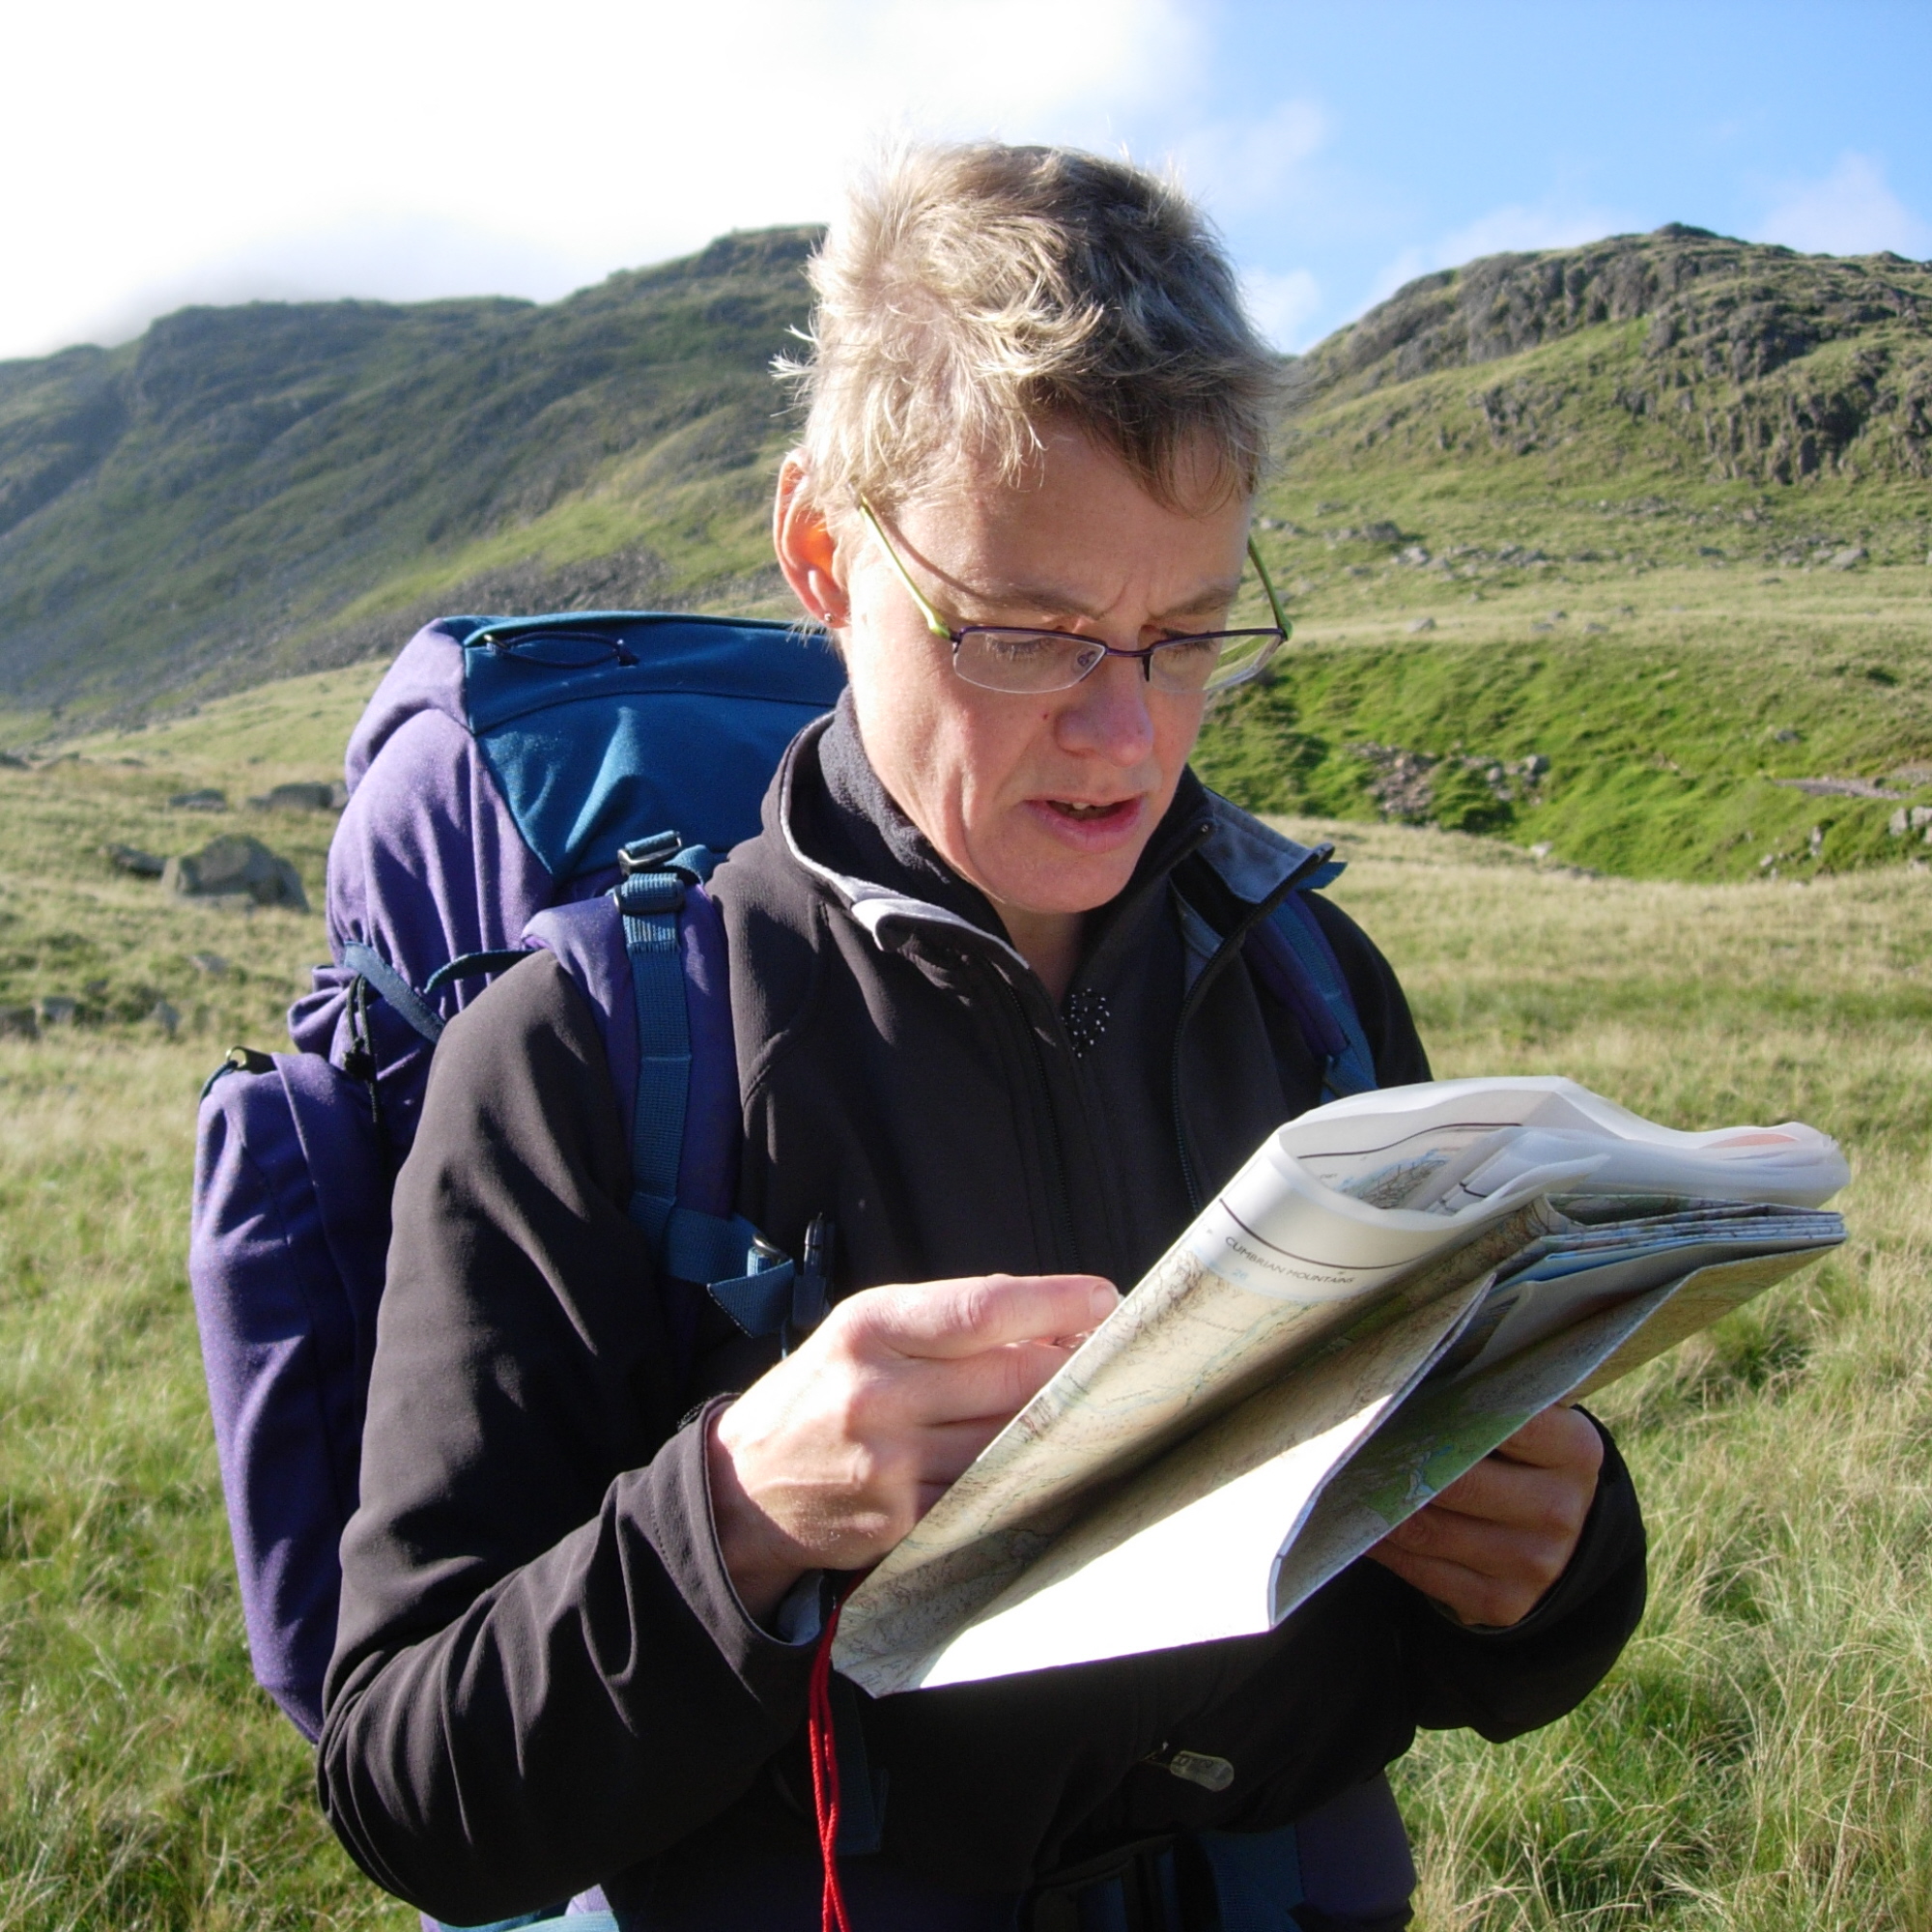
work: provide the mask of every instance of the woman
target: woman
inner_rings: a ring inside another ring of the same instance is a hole
[[[779,479],[774,538],[786,582],[845,659],[847,696],[793,744],[767,798],[763,829],[713,875],[727,936],[745,1125],[739,1208],[793,1254],[818,1215],[838,1228],[837,1304],[787,1359],[717,1326],[692,1383],[674,1387],[644,1241],[625,1216],[629,1158],[592,1014],[564,970],[538,954],[449,1026],[402,1180],[321,1756],[322,1794],[342,1839],[376,1879],[449,1920],[538,1912],[598,1885],[624,1927],[810,1926],[819,1910],[802,1723],[826,1576],[865,1568],[891,1548],[1270,1128],[1320,1101],[1322,1066],[1234,945],[1192,979],[1181,921],[1222,936],[1287,873],[1294,850],[1205,791],[1185,766],[1210,693],[1258,667],[1276,639],[1231,633],[1274,368],[1241,315],[1227,263],[1184,200],[1128,166],[1058,151],[983,146],[916,151],[855,197],[818,257],[807,432]],[[1642,1529],[1622,1463],[1590,1418],[1562,1408],[1538,1419],[1270,1635],[885,1700],[843,1699],[841,1742],[879,1804],[876,1847],[843,1861],[858,1926],[1070,1924],[1117,1909],[1181,1927],[1200,1848],[1235,1846],[1299,1924],[1404,1924],[1411,1876],[1380,1773],[1424,1723],[1508,1737],[1570,1710],[1612,1662],[1643,1605]],[[1394,974],[1344,914],[1314,900],[1386,1085],[1430,1077]],[[1177,1749],[1226,1759],[1235,1779],[1213,1793],[1169,1772]]]

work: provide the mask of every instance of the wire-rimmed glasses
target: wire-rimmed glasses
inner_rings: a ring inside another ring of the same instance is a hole
[[[956,674],[979,687],[1010,694],[1039,694],[1069,688],[1084,679],[1109,656],[1138,661],[1147,683],[1179,696],[1212,696],[1255,677],[1293,633],[1252,536],[1246,546],[1275,619],[1274,628],[1236,630],[1174,638],[1140,649],[1120,648],[1094,638],[1046,629],[983,625],[950,627],[916,583],[868,503],[861,497],[858,508],[934,637],[950,644]]]

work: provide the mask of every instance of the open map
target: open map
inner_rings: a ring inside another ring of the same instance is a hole
[[[1628,1371],[1843,1239],[1842,1222],[1821,1207],[1849,1178],[1835,1143],[1801,1124],[1685,1134],[1654,1125],[1562,1079],[1440,1082],[1364,1094],[1312,1112],[1267,1139],[1168,1254],[846,1602],[835,1652],[837,1668],[875,1695],[1264,1632],[1542,1408]]]

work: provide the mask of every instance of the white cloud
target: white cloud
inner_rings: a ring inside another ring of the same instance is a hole
[[[1225,214],[1237,216],[1262,208],[1278,209],[1283,201],[1306,186],[1306,165],[1327,143],[1333,130],[1332,119],[1317,100],[1292,98],[1262,117],[1225,120],[1195,129],[1176,143],[1171,159],[1188,190]]]
[[[1248,312],[1263,335],[1281,350],[1297,351],[1309,345],[1309,326],[1321,307],[1321,291],[1314,275],[1304,269],[1283,272],[1250,270],[1242,274],[1242,294]]]
[[[0,147],[0,355],[38,353],[151,312],[171,294],[495,292],[536,295],[697,246],[724,229],[824,218],[853,163],[892,129],[1117,145],[1125,123],[1190,91],[1204,57],[1203,30],[1182,0],[743,0],[698,8],[656,0],[554,0],[539,19],[522,0],[294,0],[267,7],[258,0],[96,0],[87,8],[17,7],[8,16],[8,71],[38,78],[11,95]]]
[[[584,258],[574,259],[518,238],[430,216],[394,216],[373,212],[321,227],[267,238],[211,260],[185,267],[179,274],[127,292],[116,304],[85,322],[78,332],[83,338],[110,345],[138,334],[154,317],[189,304],[363,298],[406,302],[446,297],[509,293],[551,300],[602,276],[610,265]]]
[[[1822,180],[1789,185],[1758,229],[1757,238],[1810,252],[1855,255],[1889,250],[1911,257],[1932,256],[1932,226],[1906,207],[1888,186],[1882,162],[1870,156],[1847,151]]]
[[[1395,257],[1375,278],[1369,300],[1378,302],[1417,276],[1495,254],[1569,247],[1635,228],[1639,223],[1615,211],[1599,207],[1573,207],[1548,202],[1537,205],[1513,204],[1495,209],[1427,244],[1410,245]]]

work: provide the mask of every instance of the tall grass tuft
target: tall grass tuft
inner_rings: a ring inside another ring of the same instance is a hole
[[[1336,890],[1388,950],[1411,991],[1439,1074],[1559,1070],[1677,1126],[1800,1116],[1846,1140],[1856,1174],[1843,1205],[1853,1238],[1835,1257],[1597,1399],[1634,1465],[1652,1537],[1652,1603],[1642,1628],[1605,1686],[1571,1719],[1499,1748],[1465,1733],[1426,1736],[1397,1775],[1424,1871],[1418,1917],[1430,1932],[1512,1932],[1659,1925],[1722,1932],[1932,1926],[1932,1326],[1926,1301],[1932,1244],[1932,1051],[1927,1035],[1932,882],[1915,875],[1714,889],[1554,876],[1478,840],[1305,825],[1368,852]]]

